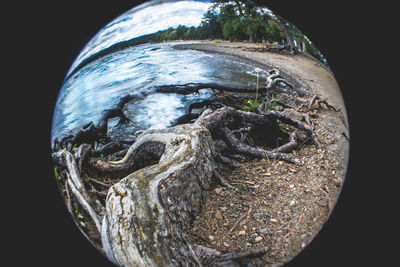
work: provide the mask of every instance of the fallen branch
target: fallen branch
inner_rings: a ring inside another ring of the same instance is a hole
[[[265,247],[255,248],[250,249],[236,252],[232,252],[220,255],[218,255],[215,257],[216,261],[223,261],[234,260],[238,259],[255,255],[260,254],[267,252],[270,248],[266,246]]]
[[[252,209],[251,207],[250,207],[247,213],[243,214],[235,223],[231,229],[230,229],[226,235],[227,235],[227,236],[231,234],[241,221],[251,213]]]

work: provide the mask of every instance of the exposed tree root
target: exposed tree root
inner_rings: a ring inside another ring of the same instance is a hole
[[[254,112],[246,112],[239,110],[237,106],[244,102],[244,97],[224,94],[224,92],[255,93],[255,88],[232,88],[217,84],[199,84],[171,85],[152,87],[150,92],[174,93],[186,95],[208,88],[219,92],[209,99],[190,104],[186,109],[186,113],[175,121],[174,125],[166,129],[142,131],[131,145],[113,141],[107,135],[107,123],[110,118],[119,117],[123,122],[128,120],[123,111],[124,106],[130,101],[141,98],[145,95],[129,95],[120,99],[115,108],[104,111],[96,126],[92,121],[74,136],[68,136],[53,146],[53,158],[60,168],[69,210],[73,212],[72,204],[77,203],[85,210],[101,239],[101,245],[110,260],[121,266],[135,265],[206,266],[238,266],[235,260],[264,253],[270,248],[264,247],[248,250],[224,253],[205,247],[191,245],[188,238],[192,221],[200,213],[212,180],[216,179],[224,186],[236,190],[233,186],[220,175],[218,169],[223,166],[234,167],[240,166],[240,161],[256,158],[266,158],[282,160],[295,164],[301,164],[300,160],[289,153],[309,142],[320,148],[309,114],[299,112],[301,119],[295,119],[283,112],[268,110],[269,92],[277,89],[278,85],[297,90],[280,76],[279,70],[274,69],[269,72],[266,86],[258,90],[267,92],[265,102]],[[309,106],[325,104],[329,109],[329,105],[316,97],[309,102]],[[281,108],[293,109],[291,105],[281,102]],[[109,191],[105,199],[105,190]]]
[[[67,178],[66,179],[66,187],[68,187],[75,198],[78,202],[86,211],[89,215],[96,227],[99,234],[101,231],[101,225],[100,220],[98,215],[93,208],[94,204],[91,200],[81,179],[80,172],[76,163],[74,156],[69,152],[65,150],[61,151],[53,154],[53,158],[54,158],[60,162],[66,167],[68,171],[66,174]]]
[[[260,158],[266,158],[282,160],[292,163],[297,164],[301,162],[293,156],[292,155],[278,152],[275,152],[256,147],[253,147],[245,144],[239,140],[226,128],[222,129],[221,129],[228,143],[234,151],[252,156]]]

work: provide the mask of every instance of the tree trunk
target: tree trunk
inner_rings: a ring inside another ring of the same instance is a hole
[[[201,266],[200,260],[196,254],[195,249],[188,241],[187,235],[192,221],[200,212],[210,185],[214,169],[213,156],[213,143],[209,132],[206,128],[192,124],[184,124],[163,130],[151,131],[142,134],[136,142],[143,140],[163,143],[165,147],[165,152],[158,163],[141,169],[129,175],[110,188],[107,198],[105,215],[103,220],[102,237],[104,248],[109,259],[122,266]],[[126,157],[115,165],[124,164],[132,150]]]
[[[255,39],[254,34],[250,33],[252,34],[249,34],[249,43],[255,43]]]
[[[289,47],[291,53],[296,53],[297,51],[296,45],[295,45],[293,36],[289,31],[286,25],[286,23],[283,18],[278,18],[277,21],[281,27],[284,33],[286,41],[286,43]]]

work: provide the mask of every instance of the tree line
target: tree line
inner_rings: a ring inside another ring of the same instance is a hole
[[[292,52],[306,51],[321,62],[326,63],[326,61],[321,53],[299,29],[281,17],[272,13],[267,8],[262,8],[254,3],[247,1],[214,0],[213,4],[203,16],[201,23],[197,28],[193,26],[189,27],[181,25],[175,28],[170,27],[166,30],[160,31],[156,33],[151,37],[151,41],[158,42],[177,40],[190,40],[207,39],[212,40],[219,39],[233,41],[247,41],[253,43],[257,42],[270,43],[274,43],[286,46]]]

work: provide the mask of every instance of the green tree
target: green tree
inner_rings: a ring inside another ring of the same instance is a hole
[[[188,28],[186,26],[180,25],[176,28],[176,36],[177,38],[175,39],[183,39],[186,32],[187,32]]]
[[[220,23],[218,19],[220,17],[219,16],[215,10],[211,8],[204,14],[202,19],[201,26],[201,32],[204,36],[206,32],[207,38],[213,39],[220,38],[221,38],[222,34],[222,28]]]

